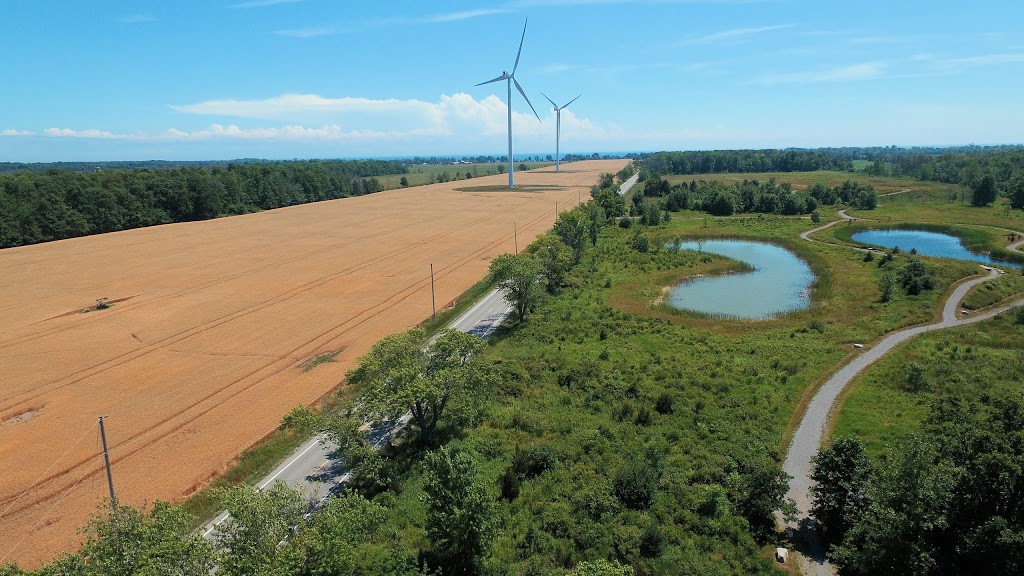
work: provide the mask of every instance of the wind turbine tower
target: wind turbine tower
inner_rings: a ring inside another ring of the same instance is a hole
[[[560,112],[571,104],[582,95],[579,95],[571,100],[560,108],[553,100],[542,93],[542,94],[552,105],[556,114],[556,172],[560,172]]]
[[[513,153],[512,130],[512,94],[511,89],[513,82],[519,92],[526,101],[537,118],[540,122],[539,116],[529,100],[521,86],[515,78],[515,73],[517,69],[525,36],[527,20],[524,24],[524,28],[521,39],[515,62],[511,73],[503,71],[502,75],[494,79],[475,85],[479,86],[504,80],[507,84],[508,110],[508,164],[509,188],[514,188],[514,172]]]

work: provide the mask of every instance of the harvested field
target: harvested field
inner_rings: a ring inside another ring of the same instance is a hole
[[[556,175],[553,168],[517,173],[517,181],[533,191],[457,192],[466,182],[437,184],[203,222],[167,225],[0,251],[0,558],[30,568],[80,543],[78,531],[106,494],[96,419],[105,414],[118,498],[130,504],[183,498],[225,469],[235,457],[277,426],[282,415],[295,404],[311,403],[340,384],[345,371],[380,337],[416,325],[431,312],[429,265],[433,261],[439,308],[482,278],[492,257],[513,250],[513,221],[517,222],[521,246],[553,225],[556,201],[562,209],[576,203],[580,190],[585,198],[601,172],[618,172],[626,161],[592,161],[570,164],[571,170]],[[498,175],[473,180],[475,185],[501,184],[508,176]],[[339,351],[333,360],[305,370],[317,356]],[[109,298],[110,308],[95,309],[98,298]]]

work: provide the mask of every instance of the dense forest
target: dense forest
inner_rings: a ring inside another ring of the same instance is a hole
[[[265,163],[241,163],[207,167],[192,166],[167,169],[120,169],[86,172],[52,169],[45,172],[19,172],[0,175],[0,248],[16,246],[168,223],[201,220],[376,192],[383,188],[375,177],[406,172],[405,164],[389,161],[365,160],[361,161],[300,161]]]
[[[853,167],[852,162],[823,151],[799,150],[767,150],[696,151],[686,152],[661,152],[647,156],[638,162],[641,168],[657,174],[673,174],[680,175],[749,172],[786,172],[826,170],[851,171]]]

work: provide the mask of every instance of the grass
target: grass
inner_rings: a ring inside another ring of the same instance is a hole
[[[974,288],[964,299],[960,305],[964,308],[970,310],[979,310],[1009,300],[1014,297],[1024,293],[1024,276],[1016,272],[1009,272],[996,279],[982,284]]]
[[[336,356],[344,350],[342,349],[317,355],[317,356],[305,362],[300,365],[304,372],[308,372],[321,364],[333,362]]]
[[[853,383],[834,424],[833,437],[857,437],[864,441],[870,452],[877,456],[894,440],[919,428],[929,412],[929,403],[941,395],[951,395],[968,400],[977,400],[987,395],[1021,395],[1020,383],[1024,377],[1024,326],[1013,323],[1014,313],[1006,313],[995,319],[974,325],[923,335],[894,351]],[[924,366],[927,384],[923,390],[912,391],[905,388],[907,364],[912,361]]]

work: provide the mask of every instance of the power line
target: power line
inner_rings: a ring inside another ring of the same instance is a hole
[[[0,515],[0,519],[9,512],[11,508],[29,492],[38,485],[47,474],[69,453],[78,445],[81,441],[97,424],[93,424],[59,457],[45,470],[41,473],[39,477],[14,500],[4,510]]]
[[[36,522],[31,526],[11,549],[0,559],[0,563],[4,562],[39,525],[56,507],[60,505],[65,498],[85,479],[85,477],[95,472],[94,470],[86,470],[86,472],[76,480],[44,514],[38,518]]]

